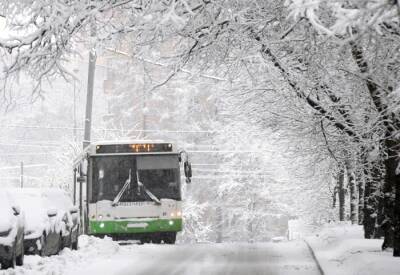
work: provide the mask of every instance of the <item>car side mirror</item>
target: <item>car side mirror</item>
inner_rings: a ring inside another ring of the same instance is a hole
[[[189,161],[185,161],[184,164],[184,169],[185,177],[187,178],[187,182],[190,183],[190,179],[192,176],[192,170],[191,165]]]
[[[78,213],[78,207],[74,206],[70,209],[70,214],[74,214]]]
[[[85,176],[80,176],[77,178],[77,182],[79,183],[83,183],[87,181],[86,180]]]
[[[55,209],[49,209],[47,212],[48,217],[55,217],[57,214],[57,210]]]
[[[18,206],[12,206],[12,209],[15,216],[16,216],[20,215],[21,211],[20,207]]]

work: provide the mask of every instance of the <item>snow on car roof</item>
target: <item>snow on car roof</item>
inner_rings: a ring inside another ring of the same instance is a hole
[[[0,215],[0,232],[2,232],[6,231],[10,229],[12,225],[12,214],[13,216],[11,202],[8,194],[6,190],[0,190],[0,210],[1,208]]]
[[[22,196],[26,198],[23,201],[24,204],[27,204],[26,197],[30,197],[34,200],[35,197],[40,199],[44,205],[48,208],[54,207],[59,208],[65,210],[70,208],[72,205],[72,201],[70,196],[67,191],[59,188],[19,188],[13,190],[18,198]],[[37,205],[37,200],[36,203]]]

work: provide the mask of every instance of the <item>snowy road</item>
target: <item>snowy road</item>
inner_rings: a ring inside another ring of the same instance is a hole
[[[136,274],[140,275],[205,274],[231,274],[235,275],[244,274],[293,275],[291,274],[308,275],[320,274],[314,262],[306,245],[302,242],[247,244],[235,244],[155,245],[138,245],[120,246],[110,240],[104,240],[88,237],[81,237],[81,247],[79,251],[71,251],[67,248],[58,256],[43,258],[36,256],[27,256],[25,267],[18,267],[15,271],[9,270],[0,272],[0,274],[12,275],[29,274],[36,275],[40,274],[57,275],[74,275],[87,274],[96,275],[105,274],[125,275]]]

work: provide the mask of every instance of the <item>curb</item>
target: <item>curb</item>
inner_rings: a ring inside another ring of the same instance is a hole
[[[313,249],[309,243],[306,239],[303,239],[303,240],[307,246],[316,264],[321,275],[325,275],[325,273],[320,264],[320,263],[317,258],[315,254]]]

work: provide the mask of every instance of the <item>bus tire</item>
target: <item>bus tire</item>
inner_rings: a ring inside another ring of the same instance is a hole
[[[175,244],[176,240],[176,232],[168,232],[167,234],[166,232],[163,238],[165,244]]]
[[[146,236],[145,236],[141,238],[140,239],[140,243],[143,244],[150,243],[151,241],[150,237]]]
[[[152,243],[157,244],[161,244],[162,238],[161,240],[161,236],[157,235],[155,236],[153,236],[152,239]]]

